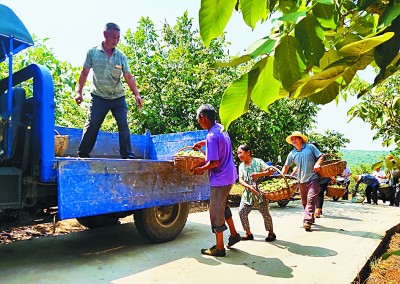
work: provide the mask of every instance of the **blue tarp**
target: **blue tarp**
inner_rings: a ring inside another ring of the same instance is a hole
[[[34,45],[33,40],[30,34],[22,22],[11,9],[4,5],[0,4],[0,63],[6,59],[6,55],[10,52],[10,38],[13,38],[13,46],[12,50],[13,54],[15,54],[28,47]]]

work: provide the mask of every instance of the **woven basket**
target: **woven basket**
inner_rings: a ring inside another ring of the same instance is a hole
[[[329,186],[328,185],[326,195],[329,197],[336,197],[340,198],[341,197],[345,194],[346,190],[346,188],[345,187]]]
[[[326,154],[325,157],[328,156],[332,156],[338,159],[326,160],[322,162],[320,171],[318,173],[321,177],[325,178],[326,177],[332,177],[338,175],[342,173],[346,166],[346,162],[341,160],[336,156],[331,154]]]
[[[260,178],[256,181],[257,188],[260,192],[259,185],[263,182],[273,179],[284,179],[287,186],[278,190],[263,192],[261,191],[265,198],[271,201],[278,201],[285,200],[291,198],[297,189],[299,184],[298,180],[294,177],[289,175],[285,175],[278,169],[272,166],[270,168],[276,169],[274,170],[280,174],[280,175],[269,176],[265,176]],[[289,186],[287,179],[293,179],[297,182]]]
[[[174,163],[178,170],[184,173],[190,174],[194,174],[193,173],[192,169],[201,166],[205,164],[205,158],[200,157],[190,156],[179,155],[179,156],[175,155],[174,158]],[[184,150],[191,149],[199,151],[205,154],[205,153],[202,149],[198,149],[198,150],[191,146],[187,146],[177,151],[177,153]]]
[[[55,139],[54,146],[55,156],[63,156],[68,147],[69,137],[68,135],[60,135],[55,129],[56,136],[55,134]]]

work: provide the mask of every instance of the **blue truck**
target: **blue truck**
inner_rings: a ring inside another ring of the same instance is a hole
[[[133,151],[139,159],[133,160],[119,159],[118,133],[100,132],[94,149],[91,154],[91,158],[83,159],[77,157],[77,149],[82,133],[82,129],[55,126],[55,113],[54,86],[50,72],[45,66],[33,64],[13,73],[13,55],[34,45],[31,36],[22,22],[10,8],[0,4],[0,62],[8,60],[8,76],[0,80],[0,224],[13,219],[18,224],[37,222],[39,216],[49,215],[60,220],[75,218],[84,226],[91,228],[117,224],[120,218],[133,215],[135,225],[140,233],[151,241],[158,243],[173,240],[183,229],[188,216],[190,203],[209,199],[209,183],[206,175],[196,176],[180,172],[174,165],[173,156],[180,149],[205,138],[206,131],[197,131],[156,135],[152,135],[149,131],[142,135],[131,134]],[[55,148],[55,141],[57,137],[67,137],[68,145],[58,157]],[[32,95],[28,97],[24,89],[20,87],[22,82],[30,84]]]

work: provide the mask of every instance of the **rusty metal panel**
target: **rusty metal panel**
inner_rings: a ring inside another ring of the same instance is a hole
[[[64,219],[82,217],[159,206],[174,204],[184,202],[209,199],[209,181],[207,175],[196,176],[181,173],[175,167],[172,161],[138,160],[106,159],[91,159],[57,158],[58,201],[60,220]]]

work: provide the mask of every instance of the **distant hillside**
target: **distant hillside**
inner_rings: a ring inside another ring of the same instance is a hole
[[[391,152],[387,151],[377,151],[357,150],[345,150],[341,151],[343,155],[342,159],[346,161],[349,165],[350,167],[359,165],[360,164],[366,164],[371,165],[376,162],[378,161],[379,157],[381,157],[389,154]]]

